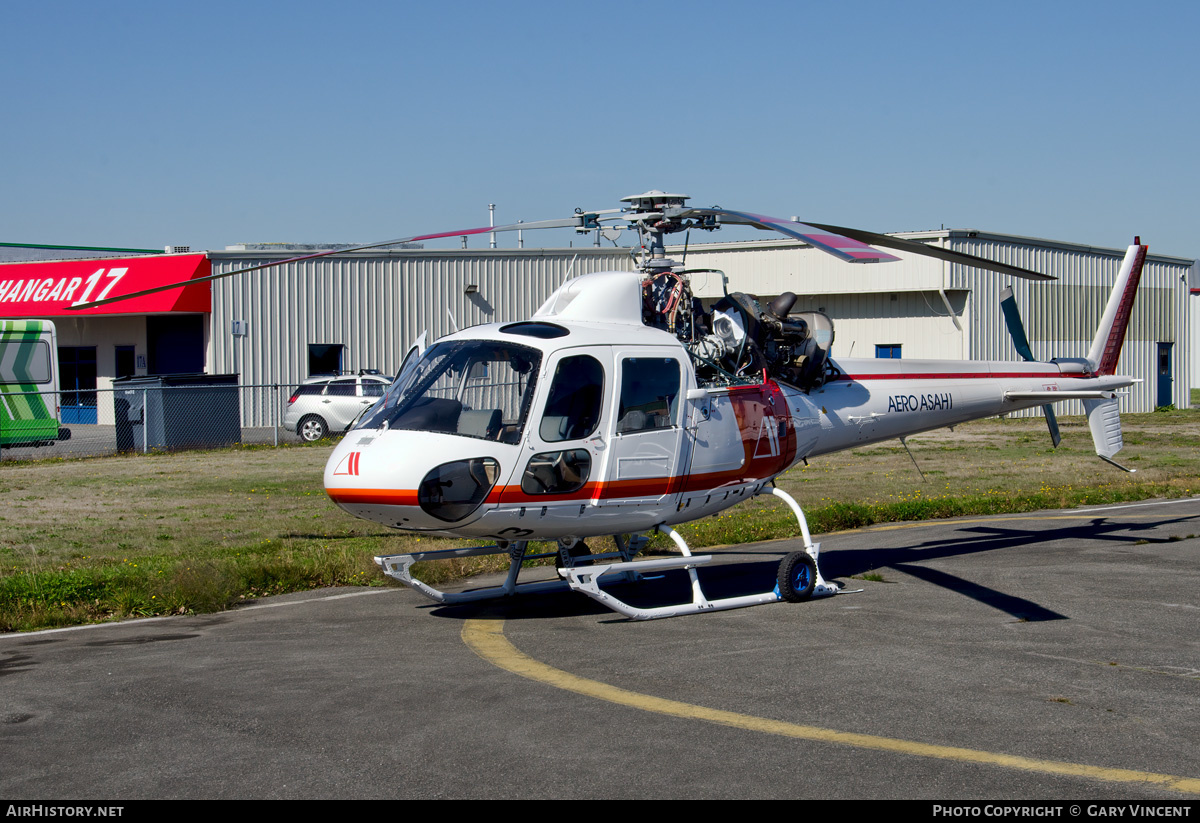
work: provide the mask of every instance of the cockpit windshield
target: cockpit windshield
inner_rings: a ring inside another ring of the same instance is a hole
[[[533,348],[496,341],[470,340],[434,344],[419,358],[410,358],[383,399],[365,415],[357,429],[381,428],[441,432],[513,444],[519,443],[533,397],[542,354]]]

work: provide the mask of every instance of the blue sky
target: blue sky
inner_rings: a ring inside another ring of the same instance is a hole
[[[1156,253],[1200,257],[1196,194],[1200,187],[1200,72],[1194,46],[1200,3],[714,3],[509,3],[19,2],[4,0],[0,82],[6,115],[0,127],[0,242],[160,247],[170,242],[214,249],[236,242],[361,242],[487,224],[487,203],[496,202],[498,223],[563,216],[576,207],[611,208],[621,196],[656,188],[690,193],[697,203],[886,231],[968,227],[1108,246],[1126,246],[1139,233]],[[567,245],[571,232],[547,232],[526,245]]]

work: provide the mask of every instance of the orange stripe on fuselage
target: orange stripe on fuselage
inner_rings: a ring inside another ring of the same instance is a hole
[[[418,505],[417,490],[330,488],[326,488],[328,496],[337,503],[363,503],[393,505],[414,506]]]
[[[742,469],[721,472],[587,484],[571,493],[527,495],[519,486],[494,487],[485,500],[485,504],[532,505],[560,502],[577,502],[583,504],[598,500],[642,499],[685,492],[717,490],[726,486],[738,486],[758,482],[774,475],[777,471],[754,474]],[[417,490],[353,489],[327,489],[327,495],[337,503],[418,506]]]
[[[752,484],[776,476],[790,466],[796,454],[796,436],[784,395],[776,383],[770,382],[760,385],[734,387],[728,394],[740,430],[744,455],[743,465],[737,469],[708,473],[587,483],[572,492],[557,494],[528,494],[518,485],[493,487],[484,504],[525,505],[533,506],[561,502],[577,502],[581,504],[603,500],[643,499],[683,493],[718,490],[722,488]],[[417,490],[329,488],[326,493],[337,503],[419,506]],[[766,445],[777,452],[761,454],[764,444],[760,437],[767,433]],[[772,440],[768,427],[777,435]]]
[[[601,484],[594,482],[590,482],[570,492],[555,494],[529,494],[523,491],[520,485],[497,487],[493,488],[486,501],[490,503],[535,505],[548,502],[575,501],[585,502],[593,497],[595,490],[599,488]]]

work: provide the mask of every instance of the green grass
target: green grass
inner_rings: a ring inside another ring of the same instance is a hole
[[[0,489],[7,504],[0,513],[0,630],[24,630],[133,616],[216,611],[259,596],[337,585],[391,585],[371,560],[374,555],[466,544],[399,533],[347,516],[327,500],[320,482],[330,446],[313,446],[0,464]],[[784,474],[778,484],[799,499],[814,534],[885,522],[1016,512],[1192,494],[1200,471],[1200,411],[1169,411],[1125,417],[1126,448],[1118,458],[1139,471],[1131,476],[1100,462],[1093,454],[1086,422],[1079,417],[1062,419],[1063,447],[1052,450],[1041,419],[989,420],[909,438],[909,444],[928,481],[923,483],[900,443],[876,445],[821,458]],[[758,497],[716,516],[681,526],[680,531],[695,548],[797,536],[798,528],[788,508],[775,497]],[[419,574],[434,584],[507,565],[503,556],[420,564]],[[671,544],[659,534],[651,546],[668,550]]]
[[[871,582],[887,582],[881,573],[873,571],[854,576],[854,579],[859,579]]]

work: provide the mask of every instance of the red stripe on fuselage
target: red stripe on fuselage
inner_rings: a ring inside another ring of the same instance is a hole
[[[925,373],[893,373],[842,375],[835,376],[832,381],[897,380],[943,379],[965,379],[1030,378],[1063,377],[1062,373],[1058,370],[1041,372],[982,372],[960,373],[949,372]],[[1064,375],[1071,377],[1077,377],[1085,375]]]

